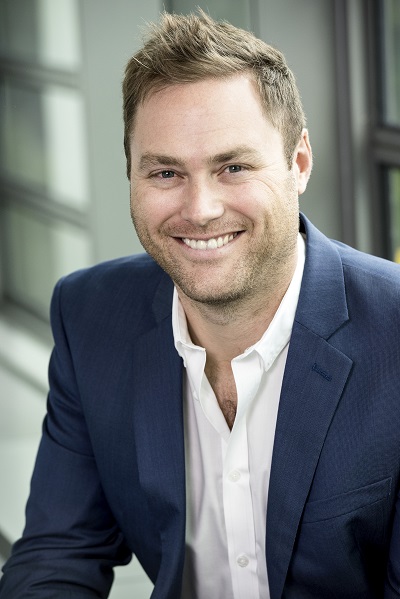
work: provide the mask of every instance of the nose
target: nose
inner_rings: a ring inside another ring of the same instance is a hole
[[[201,226],[205,226],[211,221],[220,218],[224,212],[224,203],[221,197],[212,181],[198,180],[188,181],[184,194],[185,194],[181,212],[181,217],[194,225]]]

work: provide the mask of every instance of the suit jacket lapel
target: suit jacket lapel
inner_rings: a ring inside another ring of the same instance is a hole
[[[307,231],[307,256],[299,302],[291,338],[281,395],[276,430],[271,471],[267,515],[266,543],[267,561],[271,599],[281,598],[299,524],[325,438],[352,366],[352,361],[329,343],[328,339],[348,318],[341,260],[335,249],[325,237],[304,219]]]

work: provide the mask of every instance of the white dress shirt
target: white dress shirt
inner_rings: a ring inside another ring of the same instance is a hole
[[[305,259],[305,243],[300,233],[298,239],[298,261],[291,283],[270,325],[260,340],[231,362],[237,390],[237,410],[234,426],[230,431],[205,373],[206,353],[204,348],[194,345],[189,336],[185,314],[175,289],[173,298],[172,319],[175,346],[184,363],[184,396],[187,514],[185,564],[181,599],[270,599],[265,551],[266,511],[272,454],[279,401],[289,342],[299,295]]]

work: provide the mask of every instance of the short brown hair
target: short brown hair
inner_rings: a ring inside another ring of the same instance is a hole
[[[283,139],[285,154],[289,169],[305,123],[305,117],[294,76],[288,66],[282,53],[256,37],[252,33],[238,28],[226,22],[216,22],[199,8],[199,14],[179,15],[163,13],[159,24],[152,24],[145,44],[129,61],[126,67],[123,86],[124,142],[128,179],[130,175],[130,137],[138,105],[146,99],[150,93],[169,85],[193,82],[210,78],[221,78],[247,72],[252,74],[258,86],[265,113],[270,121],[280,132]]]

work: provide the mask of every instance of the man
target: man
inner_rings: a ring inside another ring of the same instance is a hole
[[[155,585],[152,597],[160,599],[357,599],[400,598],[400,550],[399,517],[396,508],[400,458],[399,327],[400,276],[398,267],[326,239],[303,215],[299,221],[298,197],[306,188],[312,165],[310,144],[297,88],[282,55],[250,34],[201,14],[186,17],[166,15],[127,67],[124,84],[125,145],[130,182],[132,219],[147,254],[114,261],[69,276],[57,285],[51,306],[55,345],[51,361],[48,409],[27,509],[27,523],[23,538],[17,542],[1,583],[0,599],[106,597],[112,581],[112,566],[127,563],[134,552]]]

